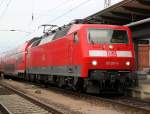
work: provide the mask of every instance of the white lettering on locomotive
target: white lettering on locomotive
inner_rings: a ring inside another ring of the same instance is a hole
[[[89,56],[94,57],[132,57],[132,52],[130,51],[112,51],[98,50],[89,50]]]

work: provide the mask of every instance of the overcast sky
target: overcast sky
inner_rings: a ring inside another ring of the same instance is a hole
[[[33,36],[37,36],[41,34],[41,29],[38,30],[38,26],[42,24],[54,24],[61,25],[66,24],[72,20],[75,19],[85,18],[86,17],[103,9],[104,7],[104,0],[0,0],[0,52],[3,52],[9,49],[17,46],[20,45],[27,40],[32,38]],[[112,4],[122,1],[123,0],[112,0]],[[8,31],[13,29],[15,30],[19,30],[17,31]],[[34,18],[32,22],[32,13]]]

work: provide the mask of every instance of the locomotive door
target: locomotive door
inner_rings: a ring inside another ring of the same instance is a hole
[[[75,55],[75,50],[77,46],[76,44],[78,41],[78,39],[77,32],[76,32],[72,34],[70,40],[71,38],[69,45],[69,73],[74,73],[74,65],[75,67],[74,63]]]
[[[150,60],[149,59],[150,55],[149,57],[150,46],[147,44],[139,44],[138,47],[138,70],[142,71],[143,70],[145,69],[143,68],[150,68]]]
[[[68,59],[69,57],[68,61],[69,59],[68,64],[69,62],[68,68],[68,72],[71,73],[72,73],[73,67],[72,68],[73,60],[73,56],[72,58],[73,54],[73,35],[70,35],[69,40],[70,38],[69,42],[68,51],[69,49],[68,56],[69,54]]]
[[[30,54],[28,49],[27,48],[26,57],[26,73],[29,73],[29,68],[30,58]]]

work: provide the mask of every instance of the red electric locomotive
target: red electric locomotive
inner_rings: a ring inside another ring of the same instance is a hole
[[[26,72],[28,77],[33,80],[50,81],[56,83],[60,86],[69,86],[76,89],[83,89],[89,92],[94,92],[98,93],[101,91],[108,89],[123,90],[124,87],[129,87],[136,79],[134,73],[135,67],[135,63],[134,58],[135,58],[133,45],[132,40],[131,33],[128,27],[120,26],[105,25],[93,24],[74,24],[58,28],[57,30],[45,35],[41,40],[34,42],[32,46],[28,49],[27,60],[27,68]]]
[[[64,86],[70,87],[77,90],[83,90],[94,93],[99,93],[108,90],[122,91],[125,88],[130,87],[135,84],[136,80],[136,76],[134,75],[135,67],[135,63],[134,58],[135,60],[134,50],[132,41],[131,32],[128,27],[123,26],[119,26],[98,24],[72,24],[57,28],[51,32],[47,33],[40,38],[29,44],[25,49],[24,59],[21,61],[24,61],[24,77],[29,80],[33,81],[38,80],[45,82],[52,82],[56,84],[61,87]]]

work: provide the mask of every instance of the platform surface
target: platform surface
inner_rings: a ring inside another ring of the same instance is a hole
[[[143,99],[150,99],[150,78],[146,77],[148,78],[143,79],[139,79],[139,83],[138,87],[134,88],[131,88],[131,94],[134,98],[135,97]]]

